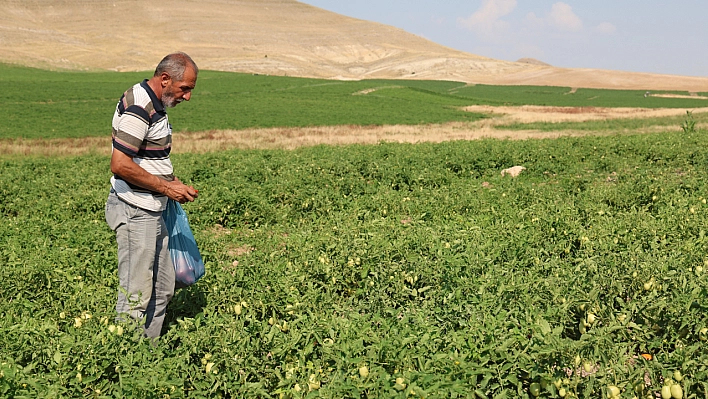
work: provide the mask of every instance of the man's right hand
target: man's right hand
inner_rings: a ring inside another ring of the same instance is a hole
[[[194,201],[198,196],[198,191],[191,186],[187,186],[180,181],[180,180],[176,178],[171,182],[165,182],[165,188],[163,192],[165,195],[181,204]]]
[[[197,190],[190,186],[186,186],[180,180],[176,178],[172,181],[167,181],[151,174],[135,163],[131,157],[119,151],[114,150],[111,159],[111,171],[118,176],[130,183],[162,194],[182,204],[193,201],[198,195]]]

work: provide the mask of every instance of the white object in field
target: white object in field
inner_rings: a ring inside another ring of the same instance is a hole
[[[526,170],[526,168],[522,166],[513,166],[515,167],[508,168],[501,171],[501,175],[504,176],[508,175],[512,177],[516,177],[524,170]]]

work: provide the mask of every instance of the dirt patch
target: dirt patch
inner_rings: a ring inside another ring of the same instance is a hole
[[[219,224],[215,224],[212,228],[208,230],[214,237],[221,237],[227,235],[231,235],[233,231],[227,228],[226,228]]]
[[[369,89],[362,90],[353,94],[354,95],[366,95],[374,92],[378,90],[379,89],[373,88]]]
[[[700,96],[696,93],[691,93],[688,95],[664,94],[652,94],[648,95],[651,97],[668,98],[691,99],[704,100],[708,100],[708,97]]]
[[[229,248],[226,253],[230,256],[237,257],[250,254],[251,252],[255,250],[256,249],[248,245],[244,245],[237,247],[233,248]]]
[[[549,122],[582,122],[586,121],[631,118],[659,118],[685,115],[686,109],[658,109],[636,108],[614,108],[592,107],[561,107],[539,106],[497,107],[493,106],[476,105],[463,108],[467,111],[488,114],[498,116],[498,124],[515,122],[520,123]],[[690,111],[694,113],[708,112],[708,107],[703,108],[695,108]]]
[[[383,87],[371,88],[362,90],[352,94],[355,95],[365,95],[373,93],[379,90],[386,89],[400,89],[405,87],[403,86],[385,86]]]

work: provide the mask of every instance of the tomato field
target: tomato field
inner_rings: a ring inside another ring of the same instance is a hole
[[[169,308],[163,338],[153,347],[129,324],[115,324],[114,313],[117,282],[115,238],[103,220],[110,175],[107,157],[0,160],[0,397],[71,397],[249,397],[406,398],[655,397],[663,393],[700,398],[708,396],[708,306],[707,293],[708,147],[702,134],[667,134],[574,138],[514,142],[490,141],[305,148],[292,151],[238,151],[173,157],[178,177],[201,190],[199,199],[185,207],[206,264],[206,276],[195,285],[178,291]],[[502,169],[517,165],[527,168],[519,177],[501,176]]]

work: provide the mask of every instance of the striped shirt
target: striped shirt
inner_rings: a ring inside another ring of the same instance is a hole
[[[171,130],[166,111],[161,101],[149,86],[146,80],[135,85],[124,93],[117,105],[112,122],[112,141],[113,151],[120,151],[132,158],[134,162],[151,174],[169,181],[174,180],[173,167],[170,158],[171,145],[172,141]],[[111,185],[121,199],[140,208],[152,211],[159,211],[164,210],[168,197],[134,185],[115,175],[111,178]]]

